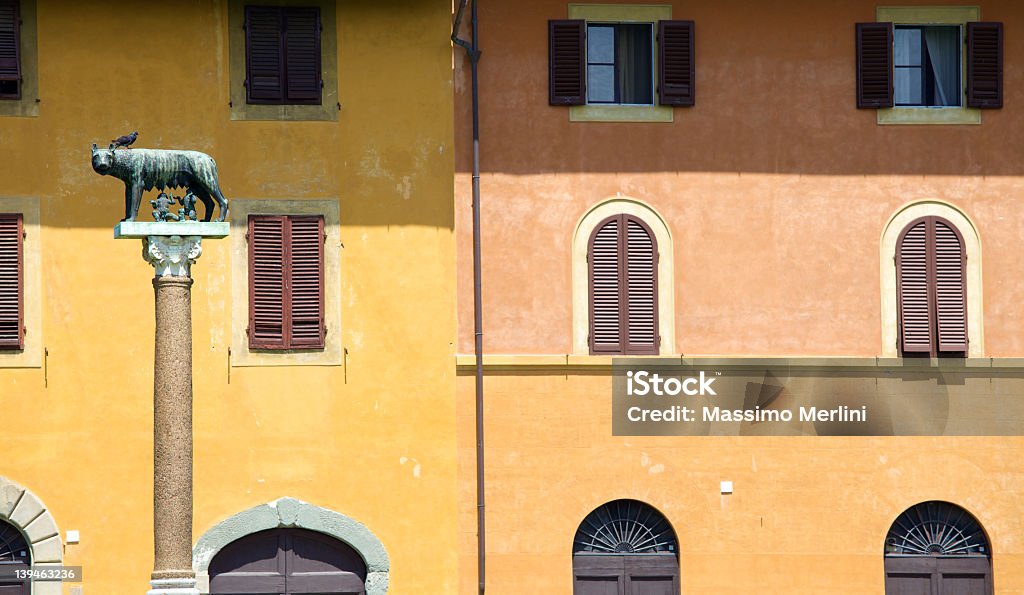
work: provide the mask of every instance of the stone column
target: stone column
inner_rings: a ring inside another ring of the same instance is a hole
[[[192,564],[192,487],[193,483],[191,286],[190,266],[201,253],[201,238],[184,236],[149,236],[144,241],[144,256],[154,267],[155,317],[154,406],[154,566],[149,595],[198,595]]]
[[[192,561],[193,472],[192,385],[191,266],[202,253],[201,237],[223,237],[227,235],[228,223],[168,222],[123,222],[115,228],[115,238],[142,238],[143,256],[155,269],[153,284],[155,295],[154,427],[154,473],[153,477],[154,519],[154,565],[148,595],[198,595]]]

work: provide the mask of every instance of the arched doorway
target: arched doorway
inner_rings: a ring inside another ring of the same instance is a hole
[[[0,576],[11,577],[17,569],[28,569],[31,564],[31,549],[26,539],[19,529],[7,522],[0,520]],[[0,595],[30,595],[30,583],[26,580],[17,580],[5,578],[0,578]]]
[[[573,595],[676,595],[680,594],[679,575],[678,541],[671,525],[663,515],[651,506],[639,501],[624,499],[606,503],[589,514],[580,525],[573,540]]]
[[[211,561],[209,568],[211,594],[286,595],[315,594],[365,595],[366,563],[353,548],[338,539],[310,530],[289,528],[277,528],[249,534],[225,546]]]
[[[989,541],[978,521],[963,508],[946,502],[930,501],[913,506],[900,515],[890,528],[885,541],[885,595],[991,595],[993,590]]]

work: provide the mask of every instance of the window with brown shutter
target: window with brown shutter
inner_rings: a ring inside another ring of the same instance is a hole
[[[277,350],[296,349],[323,349],[326,331],[324,323],[324,220],[322,216],[293,215],[251,215],[248,221],[249,265],[249,345],[251,349]]]
[[[322,87],[320,34],[321,28],[319,7],[247,6],[245,12],[246,48],[246,82],[247,102],[251,104],[320,104]]]
[[[24,318],[23,221],[22,214],[0,214],[0,350],[20,350],[24,348]]]
[[[947,220],[937,217],[924,217],[913,222],[902,231],[897,244],[897,282],[901,353],[905,355],[965,357],[968,347],[966,292],[966,256],[963,239],[959,231]]]
[[[20,8],[18,0],[0,0],[0,99],[20,99],[21,95],[20,31]]]
[[[694,106],[694,25],[692,21],[660,20],[655,23],[631,22],[622,23],[594,22],[575,20],[549,20],[549,104],[554,105],[618,105],[647,106],[657,104],[669,106]],[[658,52],[654,51],[657,40]]]
[[[589,341],[591,354],[657,354],[660,344],[657,315],[657,246],[652,231],[642,220],[629,215],[615,215],[601,222],[591,236],[588,249],[590,311],[590,330]]]

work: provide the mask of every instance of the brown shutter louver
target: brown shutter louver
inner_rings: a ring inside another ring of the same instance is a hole
[[[1002,107],[1003,87],[1003,27],[1001,22],[968,22],[967,27],[967,105],[974,108],[991,109]]]
[[[289,219],[290,273],[289,289],[290,297],[290,346],[297,348],[323,348],[325,336],[323,302],[323,271],[324,219],[319,216],[294,216]]]
[[[902,232],[897,249],[897,273],[900,327],[900,345],[902,353],[938,356],[945,355],[964,356],[968,350],[966,291],[966,256],[962,236],[952,224],[938,217],[925,217],[912,223]]]
[[[20,350],[24,348],[24,326],[23,237],[23,222],[21,214],[0,214],[0,350]]]
[[[620,247],[620,231],[621,216],[615,216],[600,224],[591,238],[588,257],[590,273],[590,344],[592,354],[609,353],[621,353],[625,350],[621,325],[623,314],[622,284],[620,282],[623,266]]]
[[[627,228],[626,243],[626,257],[627,337],[626,354],[658,354],[658,346],[656,277],[657,273],[657,255],[653,235],[647,226],[638,219],[625,215],[624,220]]]
[[[661,105],[682,106],[693,106],[695,102],[694,21],[664,20],[658,22],[659,62],[659,100]]]
[[[249,343],[251,349],[279,350],[284,349],[321,349],[325,346],[323,265],[324,257],[324,221],[322,216],[304,216],[254,215],[249,217],[249,298],[250,302]]]
[[[21,80],[20,59],[20,13],[18,0],[0,0],[0,97],[11,99],[20,99]]]
[[[286,263],[286,216],[250,216],[248,221],[249,259],[249,346],[253,349],[286,349],[285,319],[286,293],[285,289]]]
[[[286,97],[288,103],[312,103],[319,104],[321,100],[321,29],[319,8],[290,8],[285,10],[285,38],[284,42]]]
[[[930,286],[927,260],[927,222],[923,220],[914,224],[904,232],[898,246],[897,263],[898,297],[899,307],[902,351],[906,353],[930,353],[934,342],[930,314]]]
[[[893,108],[893,23],[856,23],[857,104],[857,108]]]
[[[245,83],[248,103],[280,103],[284,98],[284,47],[283,40],[284,30],[283,15],[280,7],[264,6],[247,6],[245,20],[246,40],[247,77]]]
[[[585,79],[586,55],[586,24],[584,20],[549,20],[549,104],[554,105],[582,105],[586,102]]]
[[[640,219],[627,215],[616,215],[603,221],[592,234],[588,248],[590,312],[590,349],[592,354],[625,354],[629,355],[658,354],[659,348],[657,309],[657,246],[651,231]]]
[[[938,349],[940,353],[956,352],[965,353],[968,349],[966,295],[966,261],[962,238],[957,230],[950,224],[940,219],[935,219],[933,223],[934,227],[934,275],[937,322]]]

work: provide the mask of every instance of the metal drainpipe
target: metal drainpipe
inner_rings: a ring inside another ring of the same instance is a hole
[[[476,0],[472,0],[471,11],[472,41],[468,43],[458,37],[462,16],[468,0],[461,0],[455,19],[451,38],[452,42],[465,50],[471,64],[473,158],[472,191],[473,235],[475,385],[476,454],[477,462],[476,480],[477,494],[477,526],[479,595],[485,595],[485,522],[484,465],[483,353],[482,294],[480,220],[480,179],[479,134],[478,65],[481,52],[478,47],[478,21]]]

